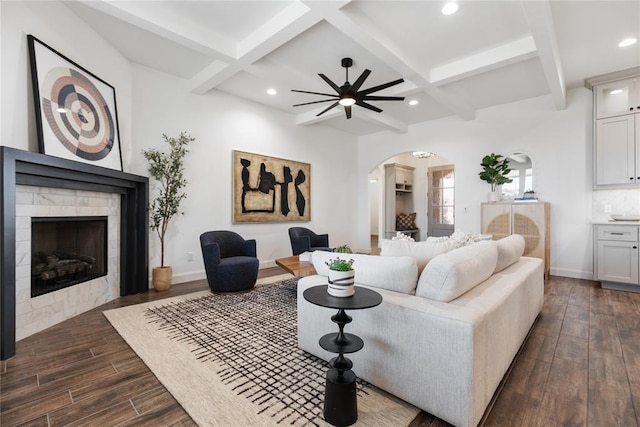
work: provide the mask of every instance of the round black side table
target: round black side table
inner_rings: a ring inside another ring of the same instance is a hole
[[[369,289],[355,286],[355,295],[344,298],[333,297],[327,293],[327,285],[312,287],[304,291],[303,296],[309,302],[322,307],[338,309],[338,313],[330,317],[332,321],[338,325],[339,332],[326,334],[320,338],[319,345],[325,350],[339,355],[329,361],[331,368],[327,371],[325,389],[324,412],[325,421],[335,426],[348,426],[354,424],[357,420],[356,376],[351,369],[353,365],[352,361],[343,354],[354,353],[362,349],[364,345],[363,340],[358,336],[344,332],[344,326],[352,321],[351,317],[346,314],[345,310],[365,309],[377,306],[382,302],[382,296],[378,293]]]

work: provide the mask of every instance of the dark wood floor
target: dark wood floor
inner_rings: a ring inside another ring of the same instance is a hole
[[[513,364],[482,423],[487,426],[640,426],[640,294],[603,290],[596,282],[552,277],[545,284],[545,302],[543,311],[516,360]],[[0,365],[0,422],[2,426],[148,425],[152,426],[195,425],[190,418],[110,325],[102,314],[104,310],[206,289],[206,283],[201,281],[174,286],[166,292],[123,297],[18,342],[17,355]],[[423,412],[411,423],[411,427],[443,426],[448,424]],[[261,278],[281,274],[278,267],[260,271]]]

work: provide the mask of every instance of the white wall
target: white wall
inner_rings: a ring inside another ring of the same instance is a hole
[[[591,278],[593,269],[592,236],[592,117],[591,92],[581,87],[568,92],[568,109],[557,112],[550,95],[479,110],[475,120],[464,121],[454,116],[411,126],[407,134],[400,135],[388,132],[362,137],[358,140],[358,218],[368,218],[368,174],[378,164],[399,153],[411,151],[430,151],[445,157],[456,165],[456,229],[472,232],[480,232],[480,203],[485,202],[488,185],[478,178],[482,156],[492,152],[507,154],[517,151],[527,153],[533,160],[534,187],[540,199],[551,203],[551,274],[572,277]],[[358,223],[358,243],[361,247],[368,240],[369,223]]]
[[[123,159],[126,167],[131,154],[131,83],[131,65],[124,57],[60,2],[42,1],[0,1],[1,68],[0,85],[1,89],[0,110],[0,144],[28,151],[38,152],[38,148],[32,86],[28,51],[27,34],[32,35],[102,79],[116,88],[116,99]]]
[[[296,124],[293,116],[216,91],[203,95],[194,95],[188,91],[186,81],[137,65],[134,68],[133,116],[135,120],[132,172],[146,175],[146,162],[140,152],[152,146],[166,151],[161,139],[163,132],[174,137],[184,130],[196,138],[185,161],[188,196],[181,207],[185,214],[171,223],[168,236],[167,259],[174,269],[174,283],[204,277],[204,270],[199,243],[199,234],[209,230],[232,230],[247,238],[256,238],[259,257],[262,265],[269,265],[276,258],[292,255],[287,229],[292,226],[308,227],[319,233],[329,233],[331,246],[348,244],[355,248],[356,232],[355,156],[357,150],[356,137],[324,126],[301,127]],[[232,176],[231,163],[233,149],[311,163],[311,223],[232,224]],[[151,266],[159,264],[159,248],[157,236],[152,235],[150,241]],[[194,252],[194,262],[187,261],[187,252]]]

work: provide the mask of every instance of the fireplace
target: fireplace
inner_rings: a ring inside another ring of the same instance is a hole
[[[44,326],[40,322],[61,322],[61,314],[76,315],[97,305],[91,296],[104,291],[104,283],[115,283],[115,291],[106,296],[111,300],[121,296],[148,291],[148,178],[102,167],[20,150],[0,145],[0,359],[5,360],[16,354],[16,337],[24,337],[37,332]],[[31,298],[31,219],[26,217],[101,216],[108,215],[108,258],[106,275],[75,286]],[[24,327],[24,309],[40,310],[29,325]],[[25,194],[22,188],[39,188],[36,193]],[[42,304],[52,300],[53,304],[50,311]],[[63,295],[69,296],[66,300],[59,299]],[[83,300],[79,295],[87,295]]]
[[[31,297],[35,297],[59,290],[107,275],[108,256],[107,249],[107,234],[108,216],[92,216],[90,217],[31,217]]]

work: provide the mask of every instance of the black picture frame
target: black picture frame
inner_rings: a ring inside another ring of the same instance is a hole
[[[41,41],[32,35],[27,35],[28,43],[39,149],[40,153],[121,171],[123,170],[116,101],[115,88],[111,85]]]

